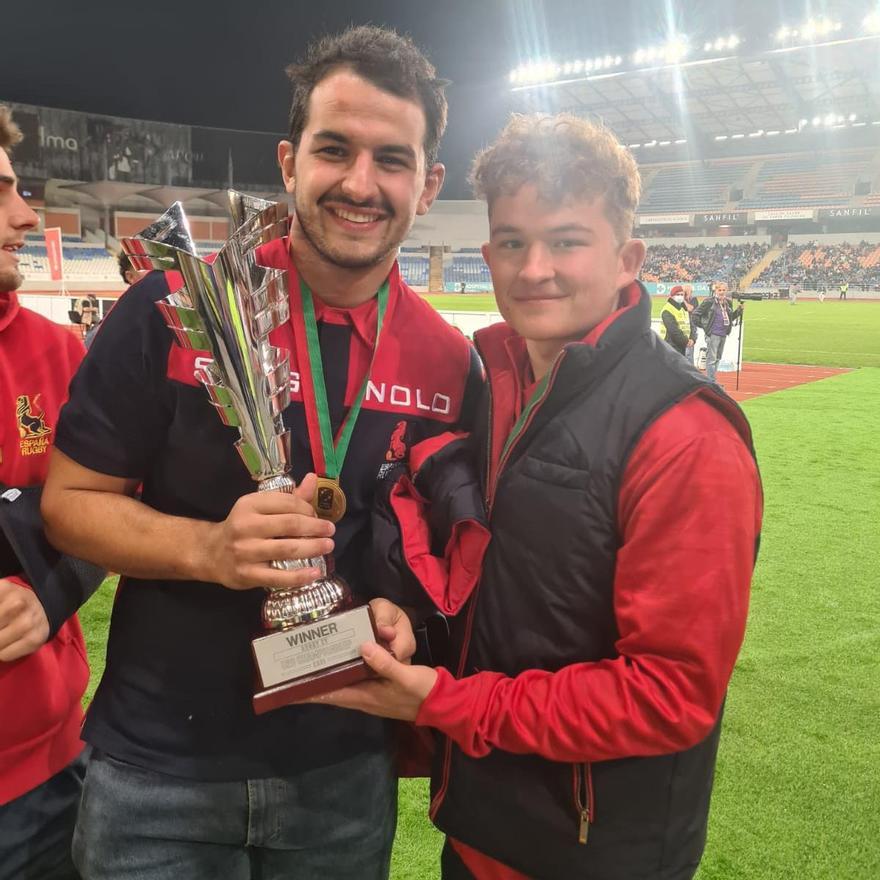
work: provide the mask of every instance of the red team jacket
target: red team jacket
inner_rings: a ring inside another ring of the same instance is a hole
[[[72,616],[46,645],[25,658],[9,663],[0,663],[0,804],[4,804],[37,787],[65,767],[84,748],[79,733],[82,717],[80,702],[88,680],[88,666],[82,633],[77,618]],[[37,486],[44,481],[59,411],[67,396],[69,382],[84,354],[83,344],[64,328],[31,311],[21,308],[16,293],[0,294],[0,481],[7,486]],[[10,578],[27,589],[28,585],[19,577]]]

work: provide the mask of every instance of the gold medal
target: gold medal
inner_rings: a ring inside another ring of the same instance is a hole
[[[318,517],[336,523],[345,515],[347,503],[345,495],[337,479],[333,479],[325,476],[318,477],[316,492],[313,501],[313,506]]]

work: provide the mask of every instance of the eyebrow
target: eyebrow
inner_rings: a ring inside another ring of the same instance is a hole
[[[16,182],[16,178],[11,176],[5,175],[0,175],[0,184],[5,184],[15,186]]]
[[[554,227],[547,231],[550,235],[556,235],[574,232],[584,234],[593,234],[594,231],[590,228],[581,224],[575,223],[569,223]],[[491,228],[490,235],[513,234],[521,234],[521,229],[512,225],[502,225]]]
[[[402,144],[385,144],[377,147],[375,151],[380,153],[401,155],[413,160],[417,158],[416,152],[411,146]],[[336,143],[345,144],[350,144],[350,139],[341,133],[331,130],[321,130],[316,133],[314,137],[318,139],[328,140]]]

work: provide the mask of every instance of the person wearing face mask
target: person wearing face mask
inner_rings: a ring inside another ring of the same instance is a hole
[[[668,298],[661,312],[662,325],[660,331],[660,335],[670,346],[681,354],[685,355],[691,330],[690,315],[685,305],[685,291],[683,286],[677,285],[672,288]]]

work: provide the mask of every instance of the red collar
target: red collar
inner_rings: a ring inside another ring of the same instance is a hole
[[[366,302],[352,308],[339,308],[326,305],[316,296],[314,300],[316,319],[335,324],[350,324],[364,343],[372,349],[375,344],[377,301],[375,296]],[[284,237],[262,246],[257,251],[258,262],[265,267],[288,270],[288,288],[291,298],[291,304],[299,305],[299,276],[290,250],[288,237]],[[396,260],[388,276],[389,288],[389,300],[385,318],[386,326],[399,296],[400,284],[399,267]]]

